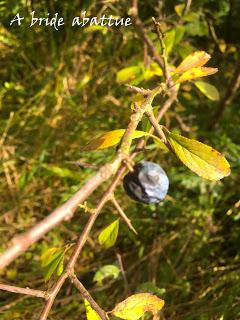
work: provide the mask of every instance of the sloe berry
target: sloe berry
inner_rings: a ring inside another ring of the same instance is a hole
[[[146,161],[142,161],[134,166],[133,171],[126,174],[123,180],[123,185],[126,192],[131,198],[137,201],[149,204],[154,203],[158,203],[165,198],[168,191],[169,185],[169,180],[164,170],[157,164],[152,162]]]

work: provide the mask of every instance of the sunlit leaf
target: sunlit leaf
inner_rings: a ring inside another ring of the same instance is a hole
[[[94,282],[98,282],[96,283],[101,286],[103,284],[103,280],[106,278],[111,277],[114,279],[116,279],[118,276],[120,272],[119,268],[117,266],[113,265],[106,265],[102,267],[95,273],[93,280]]]
[[[86,299],[84,299],[84,303],[86,311],[87,320],[101,320],[100,316],[97,314],[95,310],[93,310],[89,303]]]
[[[174,9],[177,14],[177,15],[181,17],[183,13],[185,6],[185,4],[177,4],[179,5],[175,5],[174,8]]]
[[[41,265],[43,268],[44,278],[47,282],[55,271],[59,277],[63,271],[63,265],[64,255],[66,250],[63,248],[50,248],[43,253],[41,257]]]
[[[99,235],[98,240],[99,240],[99,244],[104,246],[105,248],[109,248],[113,246],[115,243],[118,235],[119,225],[119,219],[117,219],[103,230]]]
[[[111,147],[117,145],[121,140],[125,132],[125,129],[118,129],[103,134],[100,136],[92,139],[85,147],[81,148],[81,151],[86,151],[99,150]],[[162,143],[162,148],[165,148],[164,144],[163,144],[159,138],[146,132],[136,130],[133,135],[133,139],[139,138],[145,136],[149,136],[155,139],[159,140],[159,143]]]
[[[218,70],[217,68],[201,67],[196,67],[198,68],[193,68],[187,71],[180,76],[176,81],[176,83],[180,83],[194,79],[204,77],[213,74],[215,74]]]
[[[150,312],[154,315],[156,316],[163,307],[164,305],[164,300],[161,299],[156,296],[149,293],[138,293],[140,294],[136,294],[129,297],[125,300],[116,305],[113,311],[112,310],[113,315],[114,315],[122,319],[131,320],[136,320],[140,318],[144,315],[145,312]]]
[[[187,56],[180,64],[176,69],[175,72],[178,73],[183,73],[189,70],[190,69],[200,67],[206,64],[207,61],[210,60],[211,56],[207,53],[204,51],[196,51]]]
[[[180,135],[167,132],[166,137],[171,147],[178,158],[190,169],[198,175],[206,179],[211,180],[219,180],[229,175],[230,173],[230,168],[229,164],[223,155],[211,147],[193,139],[189,139]]]
[[[216,87],[206,82],[202,81],[195,81],[194,83],[197,88],[208,98],[211,100],[216,101],[220,99],[219,93]]]
[[[51,263],[57,256],[63,252],[63,250],[62,248],[52,247],[43,252],[40,259],[41,261],[41,266],[44,267]]]
[[[164,37],[164,41],[166,48],[166,53],[169,54],[172,50],[174,46],[175,42],[175,29],[173,29],[165,33]]]
[[[63,252],[58,254],[56,258],[49,263],[44,269],[44,277],[45,281],[48,281],[51,277],[56,270],[58,274],[61,269],[61,266],[58,272],[58,266],[63,264],[64,254],[64,252]],[[62,274],[62,271],[61,272]]]
[[[116,79],[117,82],[121,84],[122,83],[130,83],[134,80],[141,75],[142,71],[142,66],[140,65],[136,65],[138,66],[131,66],[124,68],[117,72]]]

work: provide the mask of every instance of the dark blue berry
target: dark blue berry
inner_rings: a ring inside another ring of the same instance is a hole
[[[169,180],[165,172],[159,165],[152,162],[142,161],[134,166],[134,170],[126,175],[123,180],[123,185],[126,192],[131,198],[137,201],[149,204],[154,203],[158,203],[165,198],[168,191],[169,185]]]

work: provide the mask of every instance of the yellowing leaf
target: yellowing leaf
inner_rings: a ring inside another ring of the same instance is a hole
[[[140,318],[144,315],[145,312],[150,312],[154,315],[153,316],[157,315],[164,305],[164,300],[163,300],[152,294],[148,293],[141,293],[130,296],[126,299],[115,306],[114,310],[112,311],[113,315],[114,315],[121,318],[121,319],[132,320],[136,320]]]
[[[105,248],[109,248],[113,246],[115,243],[118,235],[119,225],[119,219],[117,219],[103,230],[99,235],[98,240],[99,240],[99,244],[104,246]]]
[[[118,129],[103,134],[100,136],[92,139],[85,147],[81,148],[81,151],[86,151],[99,150],[111,147],[118,144],[121,140],[125,132],[125,129]],[[160,144],[162,144],[162,149],[166,149],[164,144],[163,144],[159,138],[146,132],[136,130],[133,135],[133,139],[139,138],[145,136],[149,136],[159,141]]]
[[[206,179],[211,180],[219,180],[229,175],[230,173],[230,168],[229,164],[223,155],[216,150],[211,147],[200,142],[195,140],[189,139],[180,135],[167,132],[166,137],[172,149],[176,155],[187,167],[198,175]]]
[[[187,56],[180,64],[176,69],[175,72],[178,73],[183,73],[193,68],[200,67],[206,64],[207,61],[210,60],[211,56],[207,53],[204,51],[196,51]]]
[[[84,299],[84,303],[86,311],[87,320],[101,320],[100,316],[97,314],[95,310],[93,310],[89,303],[86,299]]]
[[[195,81],[194,83],[197,88],[208,98],[211,100],[215,101],[219,100],[219,93],[216,87],[206,82],[202,81]]]
[[[196,67],[198,68],[193,68],[189,70],[184,73],[177,79],[176,83],[180,83],[191,80],[197,78],[199,78],[204,77],[215,73],[219,70],[217,68],[201,67]]]

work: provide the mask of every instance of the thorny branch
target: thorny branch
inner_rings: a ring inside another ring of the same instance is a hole
[[[132,142],[132,136],[142,118],[145,113],[150,119],[153,126],[150,130],[151,133],[156,130],[164,141],[164,136],[158,123],[176,99],[178,90],[175,86],[169,86],[168,91],[169,96],[160,110],[156,119],[149,111],[155,96],[165,90],[166,86],[160,85],[154,89],[150,90],[129,86],[130,90],[141,94],[146,97],[144,102],[141,106],[136,108],[130,118],[130,121],[121,142],[120,146],[114,159],[109,163],[100,168],[97,174],[90,178],[77,193],[61,206],[54,210],[51,214],[25,233],[13,239],[11,247],[0,256],[0,269],[5,267],[14,260],[32,244],[39,240],[43,236],[62,221],[71,219],[78,206],[86,200],[90,194],[94,192],[99,185],[106,181],[114,174],[114,178],[100,200],[94,211],[89,218],[82,233],[79,237],[68,262],[62,274],[48,291],[35,290],[27,288],[23,288],[0,284],[0,289],[8,291],[30,295],[43,298],[47,300],[40,316],[39,320],[46,320],[58,293],[67,278],[70,278],[81,294],[89,303],[102,320],[107,320],[108,318],[105,312],[95,301],[90,294],[77,278],[74,272],[74,268],[78,258],[93,226],[104,205],[110,200],[129,227],[136,233],[130,221],[114,197],[114,192],[124,173],[129,159],[133,159],[136,154],[129,155]],[[163,51],[161,57],[158,53],[153,43],[148,37],[143,24],[138,15],[138,0],[133,0],[132,13],[137,31],[153,56],[162,69],[165,76],[167,85],[171,84],[171,78],[168,72],[167,60],[164,48],[164,44],[162,44]],[[146,139],[141,139],[137,145],[137,149],[143,147]],[[159,40],[163,42],[161,36]]]

